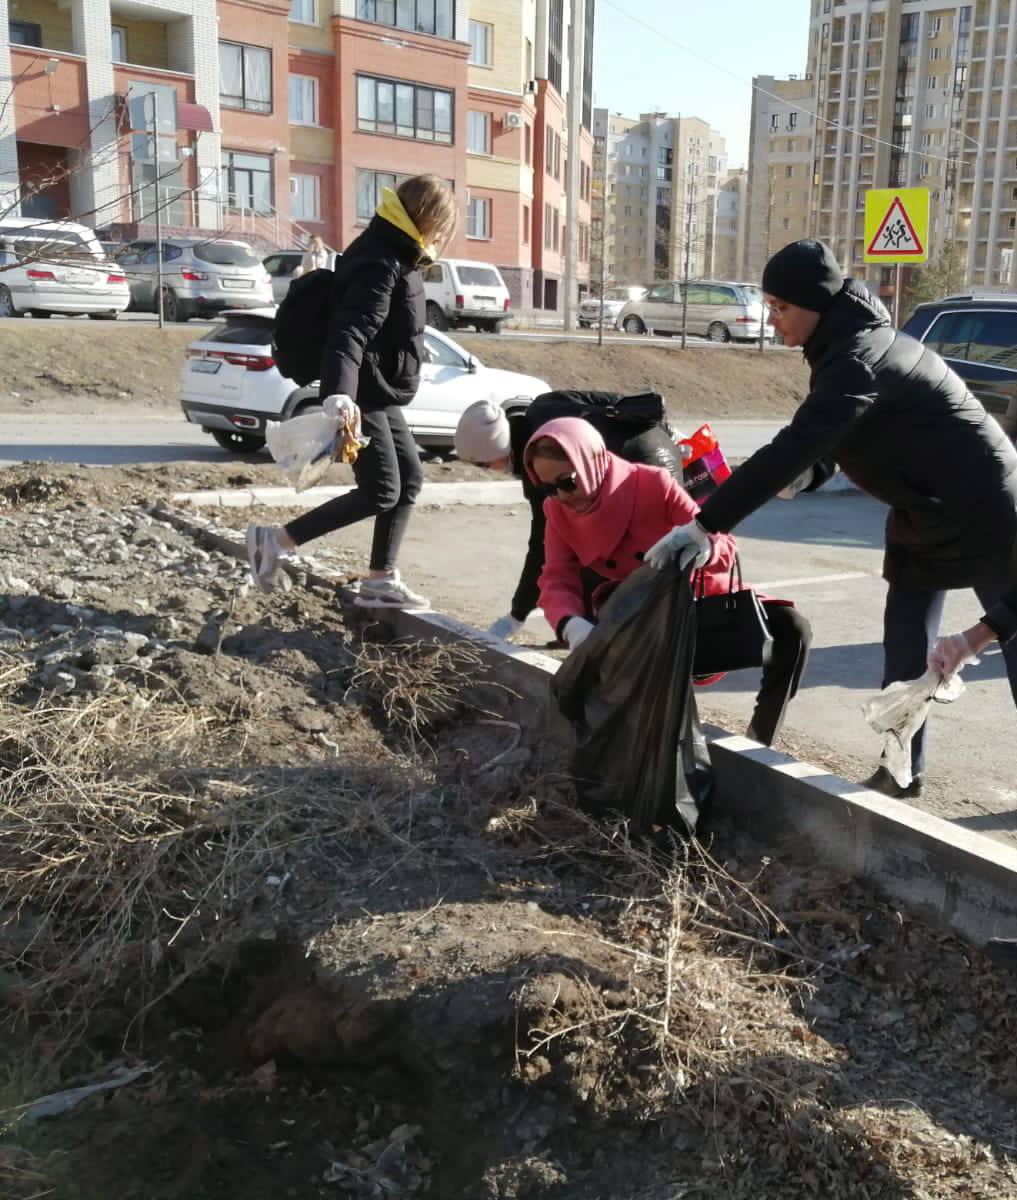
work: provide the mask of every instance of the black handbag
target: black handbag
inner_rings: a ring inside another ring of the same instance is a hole
[[[755,591],[743,587],[740,562],[737,555],[730,576],[730,588],[727,593],[705,596],[705,571],[699,571],[696,587],[697,636],[693,674],[698,677],[768,665],[772,654],[773,640],[764,609]]]

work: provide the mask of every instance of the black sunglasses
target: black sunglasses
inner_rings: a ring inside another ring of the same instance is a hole
[[[551,482],[544,484],[541,489],[546,496],[550,497],[554,497],[559,491],[568,494],[574,493],[578,487],[577,475],[574,471],[573,473],[561,476]]]

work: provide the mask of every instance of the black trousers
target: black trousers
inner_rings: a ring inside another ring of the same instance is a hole
[[[945,591],[903,587],[892,583],[888,587],[884,615],[884,669],[883,688],[891,683],[916,679],[926,673],[928,652],[939,633],[946,595]],[[1017,637],[1004,644],[1002,649],[1012,694],[1017,704]],[[990,609],[1010,588],[1010,583],[1001,581],[998,585],[973,588],[984,609]],[[924,724],[912,740],[912,772],[919,775],[925,768],[925,742],[926,728]]]
[[[286,525],[286,531],[298,545],[373,516],[375,521],[370,563],[371,570],[390,571],[395,567],[399,550],[409,522],[412,508],[422,488],[423,474],[416,445],[401,408],[390,407],[362,415],[363,436],[371,439],[369,445],[360,452],[353,468],[357,487],[352,492],[328,501]]]
[[[807,663],[812,637],[811,625],[794,607],[765,601],[764,607],[773,639],[771,662],[764,668],[751,722],[751,728],[756,740],[770,746],[781,729],[789,702],[796,694]]]

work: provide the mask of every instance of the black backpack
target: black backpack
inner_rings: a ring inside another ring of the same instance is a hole
[[[319,380],[323,353],[326,341],[329,311],[335,275],[332,269],[320,268],[294,279],[277,309],[273,334],[273,356],[282,375],[303,386]]]

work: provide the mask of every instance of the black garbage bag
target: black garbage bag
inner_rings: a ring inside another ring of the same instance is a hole
[[[551,686],[562,712],[574,728],[576,740],[571,769],[581,807],[595,817],[613,811],[627,817],[634,832],[648,833],[652,826],[670,826],[689,836],[694,832],[711,794],[712,772],[706,742],[699,723],[692,686],[696,617],[689,573],[673,565],[659,572],[644,566],[619,586],[601,610],[597,627],[557,672]]]

